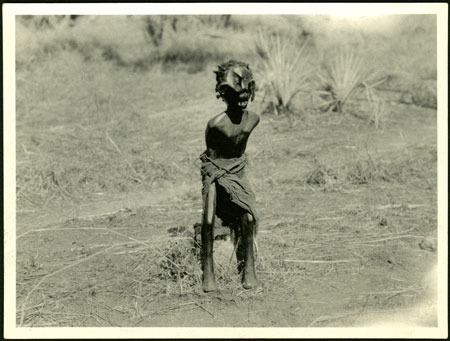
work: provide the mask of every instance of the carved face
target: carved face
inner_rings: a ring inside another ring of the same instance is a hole
[[[243,109],[247,107],[249,100],[254,100],[255,90],[255,82],[253,79],[252,74],[248,67],[237,65],[235,65],[224,71],[223,76],[216,86],[216,90],[217,96],[222,98],[229,106],[236,107]]]

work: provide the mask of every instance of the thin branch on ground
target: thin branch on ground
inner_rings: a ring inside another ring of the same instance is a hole
[[[120,245],[128,244],[126,243],[117,243],[96,253],[86,257],[78,261],[68,265],[62,268],[44,276],[28,293],[25,298],[22,304],[21,313],[20,326],[22,326],[26,315],[25,313],[26,309],[27,302],[32,293],[48,278],[59,273],[64,271],[72,267],[80,264],[92,258],[104,253],[109,250]]]
[[[340,263],[357,262],[361,260],[357,259],[353,259],[335,260],[328,260],[330,261],[324,260],[297,260],[285,259],[284,262],[301,263],[311,263],[316,264],[325,263],[323,264],[330,263]]]

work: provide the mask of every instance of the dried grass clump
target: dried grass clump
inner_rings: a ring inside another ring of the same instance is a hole
[[[314,160],[314,164],[312,168],[305,178],[305,183],[314,186],[320,186],[326,190],[331,190],[343,185],[363,185],[379,181],[385,182],[400,181],[408,181],[423,177],[423,174],[426,167],[421,166],[426,162],[421,160],[430,157],[424,156],[417,156],[414,158],[415,162],[411,162],[412,156],[404,157],[394,162],[385,162],[381,160],[373,158],[371,154],[367,151],[363,154],[352,155],[347,158],[339,165],[331,167],[322,161]]]
[[[190,291],[200,283],[201,283],[202,274],[199,249],[193,239],[178,239],[171,242],[166,248],[162,250],[162,258],[158,261],[159,273],[159,278],[169,283],[175,284],[180,290],[182,292]]]
[[[259,30],[256,43],[256,52],[259,57],[260,65],[257,73],[259,77],[258,81],[259,87],[263,93],[263,98],[262,102],[263,106],[272,108],[275,115],[282,113],[288,113],[291,109],[292,101],[297,94],[309,91],[310,87],[310,79],[313,69],[311,62],[310,44],[308,40],[301,40],[297,37],[291,37],[274,33],[271,36]]]
[[[202,276],[200,243],[196,241],[192,234],[188,231],[182,229],[164,249],[163,247],[158,262],[158,278],[164,281],[166,287],[166,291],[183,293],[190,292],[201,292],[201,286]],[[234,253],[235,249],[231,240],[215,240],[214,247],[215,274],[218,286],[221,290],[240,285],[240,277],[238,272]]]
[[[306,180],[305,180],[308,185],[318,185],[333,186],[336,182],[338,178],[338,174],[337,171],[329,167],[325,164],[314,158],[314,165],[310,172],[306,176]]]
[[[392,178],[402,182],[405,182],[418,180],[423,183],[431,185],[430,180],[435,179],[437,170],[437,151],[436,146],[425,145],[421,146],[417,146],[406,149],[404,154],[399,158],[391,163],[389,167],[390,174]]]
[[[367,86],[366,89],[366,93],[368,104],[369,120],[376,128],[380,128],[385,121],[388,114],[388,111],[385,100],[383,98],[375,89],[375,88]]]
[[[344,171],[345,175],[345,179],[351,184],[367,184],[370,182],[379,180],[384,181],[390,181],[391,177],[388,171],[381,162],[375,161],[368,152],[365,157],[357,157],[356,161],[351,162],[345,167]]]

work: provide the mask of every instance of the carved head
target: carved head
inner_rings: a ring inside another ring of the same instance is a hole
[[[255,82],[251,71],[248,64],[233,60],[231,60],[218,66],[218,70],[213,71],[216,75],[216,94],[217,98],[221,98],[230,106],[234,106],[243,109],[247,107],[249,99],[253,101],[255,94]]]

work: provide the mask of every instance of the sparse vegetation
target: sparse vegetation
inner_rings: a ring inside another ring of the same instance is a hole
[[[256,46],[256,51],[260,58],[261,64],[258,70],[258,86],[262,93],[262,100],[263,106],[267,106],[277,115],[280,113],[285,113],[291,111],[292,99],[301,92],[307,92],[311,90],[310,78],[313,72],[311,49],[310,42],[306,39],[301,40],[297,37],[282,36],[276,33],[270,35],[260,30],[258,36]]]
[[[302,100],[317,89],[313,85],[318,58],[308,58],[337,42],[321,37],[308,21],[270,17],[261,31],[270,32],[259,45],[260,56],[254,56],[254,39],[265,17],[223,17],[123,17],[77,18],[72,26],[62,20],[35,18],[26,23],[17,22],[16,98],[17,276],[17,324],[26,327],[78,326],[165,327],[259,327],[358,326],[361,317],[410,306],[430,297],[422,283],[423,275],[436,260],[437,218],[437,173],[436,112],[432,105],[400,104],[400,94],[415,83],[396,69],[413,70],[420,61],[422,75],[433,75],[434,58],[413,59],[422,55],[407,50],[403,31],[401,51],[394,48],[395,39],[374,34],[367,41],[381,51],[360,44],[329,61],[330,71],[321,70],[328,85],[328,113]],[[263,87],[257,95],[257,101],[263,97],[280,113],[289,111],[289,116],[263,116],[248,145],[249,178],[256,194],[260,221],[257,238],[257,272],[262,285],[257,291],[243,291],[233,257],[232,243],[216,241],[216,276],[221,292],[207,295],[201,292],[201,269],[192,228],[200,219],[202,204],[198,156],[204,149],[205,121],[225,108],[214,96],[214,77],[208,64],[241,57],[250,63]],[[387,60],[392,62],[392,74],[381,87],[367,79],[364,59],[358,52],[373,51],[376,71]],[[434,311],[417,319],[419,326],[435,326],[437,322]],[[337,115],[332,110],[351,110],[359,115]],[[298,41],[286,39],[286,35],[298,28]],[[429,36],[411,30],[414,42]],[[433,95],[426,95],[424,102],[433,102]]]
[[[421,150],[413,149],[407,154],[392,161],[373,157],[367,150],[363,153],[349,155],[343,160],[339,160],[338,165],[334,166],[329,165],[323,160],[314,159],[311,169],[306,175],[304,181],[308,185],[319,186],[327,190],[337,190],[343,186],[348,185],[366,185],[370,183],[385,182],[394,182],[403,183],[412,182],[423,179],[423,174],[426,174],[430,165],[435,165],[436,160],[433,160],[433,156],[436,151],[431,150],[423,155]]]
[[[342,112],[348,100],[353,99],[358,90],[362,89],[364,85],[373,81],[376,74],[370,67],[364,59],[355,48],[348,47],[340,47],[336,49],[331,49],[325,57],[324,61],[317,73],[320,79],[320,94],[322,95],[324,102],[322,105],[326,111],[327,110]]]
[[[386,121],[387,117],[387,109],[386,102],[378,92],[373,86],[365,86],[366,93],[368,105],[369,117],[370,122],[373,123],[376,128],[380,128],[382,124]]]

